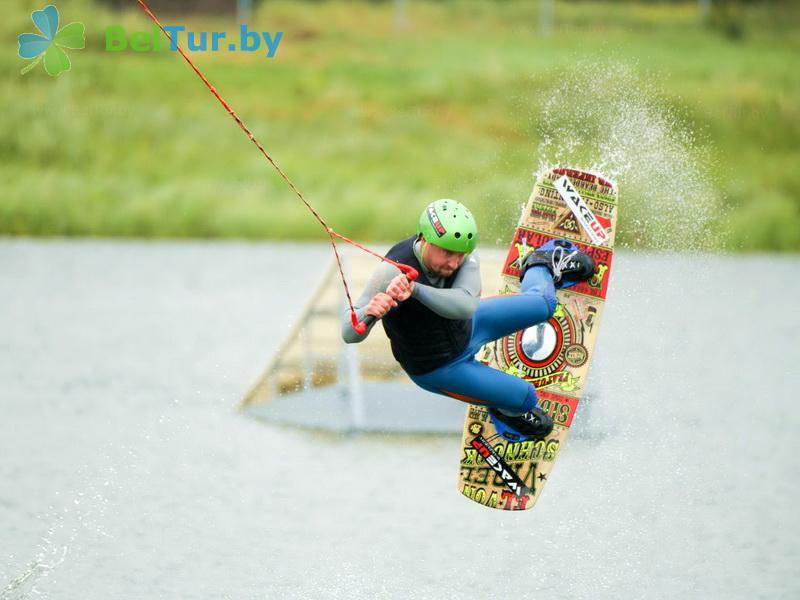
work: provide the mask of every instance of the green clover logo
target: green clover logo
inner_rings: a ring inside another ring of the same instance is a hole
[[[81,49],[85,48],[85,28],[83,23],[75,22],[69,24],[58,31],[59,17],[58,11],[54,5],[48,5],[44,9],[32,12],[31,17],[33,22],[42,34],[24,33],[18,36],[19,49],[17,54],[24,59],[35,59],[21,70],[21,74],[25,74],[36,66],[43,58],[45,71],[53,77],[71,69],[71,63],[67,55],[62,48]]]

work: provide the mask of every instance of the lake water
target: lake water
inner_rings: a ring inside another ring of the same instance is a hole
[[[265,425],[236,414],[235,407],[282,339],[330,258],[323,245],[0,240],[0,599],[118,599],[427,598],[797,598],[800,594],[800,461],[798,389],[800,258],[619,253],[591,380],[597,395],[580,413],[545,492],[533,511],[510,513],[485,509],[462,498],[455,488],[460,440],[454,436],[323,435]]]

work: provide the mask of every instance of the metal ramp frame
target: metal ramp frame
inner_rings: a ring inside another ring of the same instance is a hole
[[[388,340],[380,325],[375,326],[366,340],[359,344],[345,344],[340,337],[340,320],[346,306],[336,264],[332,261],[323,278],[286,338],[240,404],[240,410],[249,416],[272,423],[337,432],[358,431],[408,433],[461,433],[466,407],[463,403],[425,391],[413,384],[392,357]],[[363,290],[369,277],[378,264],[375,258],[363,253],[345,251],[342,256],[344,269],[352,290],[357,295]],[[482,278],[485,290],[498,290],[503,251],[480,252]]]

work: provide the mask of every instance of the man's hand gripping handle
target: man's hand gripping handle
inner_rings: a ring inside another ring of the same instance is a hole
[[[376,321],[376,317],[370,315],[366,316],[363,322],[358,321],[355,311],[351,312],[351,321],[353,328],[358,335],[363,335],[371,324]],[[417,279],[419,274],[417,270],[407,265],[397,264],[397,266],[405,275],[409,281],[413,281]]]

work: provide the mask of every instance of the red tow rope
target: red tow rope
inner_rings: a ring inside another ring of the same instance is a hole
[[[412,281],[418,277],[418,272],[413,268],[407,265],[393,261],[340,234],[327,224],[321,216],[311,205],[260,143],[231,107],[221,96],[216,89],[196,66],[180,46],[174,42],[174,46],[210,91],[219,101],[225,109],[255,145],[325,230],[329,237],[335,257],[351,313],[351,320],[354,330],[360,335],[366,332],[368,322],[359,322],[354,309],[350,292],[343,270],[339,253],[334,239],[337,238],[397,267]],[[173,45],[171,36],[143,0],[136,0],[143,10],[161,30]]]

